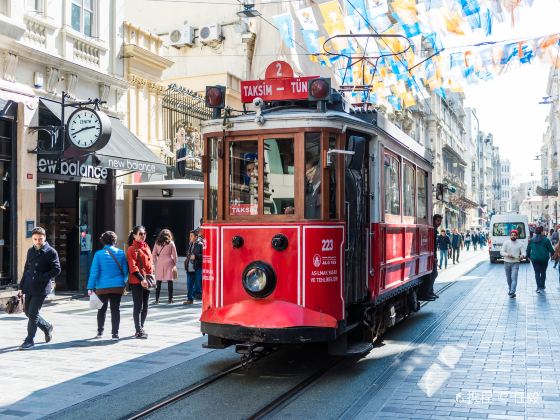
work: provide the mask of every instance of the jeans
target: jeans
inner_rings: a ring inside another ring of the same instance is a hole
[[[196,271],[194,272],[188,272],[187,270],[187,300],[189,301],[193,301],[194,297],[195,290],[196,276]]]
[[[509,293],[515,293],[516,291],[519,267],[519,263],[515,262],[504,262],[505,271],[508,285],[509,289]]]
[[[459,260],[460,248],[456,247],[458,248],[453,248],[453,263],[457,262],[458,264]]]
[[[171,280],[167,280],[168,298],[169,301],[172,301],[173,297],[173,281]],[[156,300],[160,301],[159,300],[160,295],[163,281],[159,280],[157,280],[156,285]]]
[[[117,293],[112,293],[110,294],[102,294],[97,297],[103,302],[103,306],[98,310],[97,317],[98,333],[102,334],[104,330],[104,326],[106,317],[106,311],[110,302],[111,316],[112,334],[118,334],[120,322],[120,304],[122,295]]]
[[[445,262],[445,268],[447,268],[448,256],[448,251],[446,250],[439,250],[439,267],[441,270],[443,259]]]
[[[548,265],[548,261],[532,261],[533,268],[534,268],[537,287],[537,289],[545,289],[546,273],[546,272]]]
[[[468,250],[469,252],[471,242],[470,241],[466,241],[465,244],[467,252]]]
[[[195,291],[194,293],[197,298],[202,296],[202,269],[196,269],[195,272]]]
[[[147,316],[148,308],[148,301],[150,293],[148,289],[143,288],[140,284],[131,284],[130,286],[132,291],[133,303],[133,316],[136,332],[140,332],[144,328],[144,324]]]
[[[37,328],[46,333],[51,326],[50,323],[40,316],[39,312],[47,295],[27,295],[26,293],[24,308],[25,314],[28,318],[27,335],[25,342],[29,342],[33,343]]]
[[[473,247],[475,252],[477,249],[477,244],[478,246],[477,242],[473,242]]]

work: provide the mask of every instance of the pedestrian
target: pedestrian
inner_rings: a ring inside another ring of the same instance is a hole
[[[473,231],[472,236],[473,251],[477,251],[478,243],[479,238],[477,232],[475,231]]]
[[[52,340],[53,326],[40,315],[39,312],[43,304],[45,299],[52,291],[54,287],[54,278],[60,274],[61,270],[58,254],[54,248],[50,246],[46,240],[46,233],[44,228],[40,227],[36,227],[31,230],[33,246],[28,250],[24,267],[22,278],[18,286],[18,296],[24,295],[24,310],[25,314],[28,318],[27,331],[27,335],[23,343],[19,348],[22,350],[27,350],[34,347],[34,338],[38,327],[45,334],[45,342],[48,343]]]
[[[525,258],[526,250],[522,241],[517,241],[518,237],[518,231],[514,229],[510,233],[510,238],[503,243],[500,253],[504,260],[504,266],[509,290],[507,291],[510,298],[516,298],[516,290],[520,261]]]
[[[560,229],[560,225],[556,227],[556,230],[553,229],[551,234],[550,239],[552,246],[556,249],[560,241],[560,235],[558,231]],[[554,268],[556,269],[558,265],[558,259],[554,259]]]
[[[438,230],[441,225],[443,217],[439,214],[434,214],[432,220],[434,229],[433,244],[433,252],[434,250],[432,272],[428,275],[424,276],[422,284],[419,290],[419,295],[417,299],[427,301],[432,301],[439,297],[434,291],[434,284],[436,279],[438,275],[437,254],[437,250]]]
[[[482,249],[483,251],[486,242],[485,235],[483,231],[480,231],[478,234],[478,243],[481,251]]]
[[[159,304],[160,293],[163,281],[167,283],[168,293],[168,303],[173,304],[173,283],[176,278],[177,280],[177,252],[172,233],[169,229],[163,229],[158,236],[152,252],[154,265],[155,265],[156,291],[155,304]]]
[[[140,225],[134,227],[132,231],[129,233],[128,242],[127,258],[129,270],[129,282],[132,293],[133,301],[133,316],[135,327],[135,338],[144,339],[149,338],[144,329],[148,311],[148,302],[150,293],[149,286],[154,272],[153,268],[151,251],[146,241],[146,231],[145,227]]]
[[[185,270],[187,274],[187,300],[182,303],[186,305],[192,304],[195,296],[196,279],[198,274],[197,271],[202,272],[202,245],[198,238],[196,231],[192,230],[189,234],[189,241],[187,253],[185,261]]]
[[[452,252],[453,264],[458,263],[459,263],[459,259],[460,251],[463,247],[463,239],[461,235],[459,233],[457,229],[454,229],[451,239]]]
[[[203,243],[204,239],[201,228],[197,232],[197,241],[199,244],[198,248],[200,252],[199,260],[199,264],[197,264],[198,269],[195,269],[195,293],[194,297],[198,300],[202,300],[202,263],[203,259],[202,254],[204,247]]]
[[[441,234],[437,239],[437,244],[440,255],[439,262],[439,269],[442,269],[443,261],[445,261],[445,268],[447,268],[448,257],[448,253],[452,248],[450,239],[447,235],[446,230],[442,228]]]
[[[467,251],[469,251],[471,243],[471,241],[472,237],[470,232],[468,230],[467,233],[465,235],[465,242],[464,240],[465,246]]]
[[[125,252],[115,246],[117,239],[117,235],[111,231],[106,231],[101,236],[100,240],[103,244],[103,248],[95,253],[92,263],[88,282],[87,286],[89,295],[96,294],[103,304],[97,314],[97,334],[95,338],[100,339],[103,335],[106,313],[109,303],[111,312],[111,328],[112,340],[119,340],[120,312],[120,306],[121,300],[128,275],[128,265]]]
[[[531,260],[535,273],[536,283],[537,287],[536,292],[540,293],[545,290],[546,272],[548,265],[549,258],[554,254],[554,249],[549,239],[544,236],[543,231],[543,227],[540,226],[536,228],[535,234],[529,242],[527,249],[527,257]]]

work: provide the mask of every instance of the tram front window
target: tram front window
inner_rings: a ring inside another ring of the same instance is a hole
[[[258,166],[258,145],[257,141],[238,141],[230,142],[229,147],[229,214],[233,216],[258,215],[258,179],[259,175]]]
[[[263,202],[265,215],[290,214],[295,214],[294,200],[295,198],[294,181],[294,143],[293,139],[265,139],[264,144],[264,193]]]
[[[305,219],[321,219],[321,191],[322,163],[320,133],[305,133],[305,190]]]

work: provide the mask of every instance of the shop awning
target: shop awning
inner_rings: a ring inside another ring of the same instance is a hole
[[[116,118],[110,117],[112,128],[111,138],[105,147],[95,152],[95,156],[99,159],[101,166],[111,169],[132,172],[137,172],[166,174],[167,170],[166,166],[150,149]],[[52,114],[60,120],[61,118],[61,107],[59,103],[47,100],[40,99],[41,104],[45,106]],[[67,108],[65,112],[65,120],[72,112],[72,108]]]
[[[458,207],[464,210],[472,208],[477,208],[479,207],[478,203],[475,202],[464,196],[456,196],[451,198],[451,202]]]

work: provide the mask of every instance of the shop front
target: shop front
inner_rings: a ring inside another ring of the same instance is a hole
[[[111,137],[105,146],[93,152],[71,155],[39,154],[37,161],[37,217],[39,224],[46,229],[48,242],[57,249],[60,258],[62,273],[57,279],[57,290],[84,291],[87,287],[90,267],[95,251],[102,247],[98,239],[105,230],[115,230],[116,180],[119,176],[139,172],[153,174],[166,174],[166,166],[116,118],[110,118],[112,128]],[[54,102],[41,100],[39,111],[40,126],[60,124],[60,105]]]

